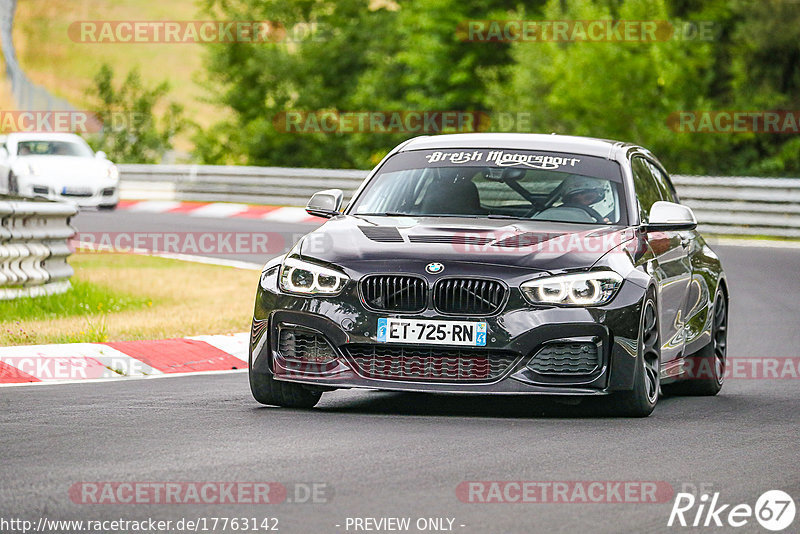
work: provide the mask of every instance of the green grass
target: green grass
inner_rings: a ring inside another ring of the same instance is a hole
[[[0,346],[58,343],[93,342],[97,343],[147,339],[164,339],[214,333],[230,333],[246,331],[252,317],[253,293],[258,281],[258,272],[131,254],[84,253],[78,252],[68,259],[76,272],[71,280],[73,287],[67,293],[39,298],[0,302]]]
[[[52,340],[53,343],[102,343],[110,341],[108,328],[106,324],[106,313],[99,316],[85,316],[84,318],[86,325],[83,329],[76,332],[72,332],[56,336]]]
[[[69,258],[69,263],[74,266],[77,272],[80,270],[91,270],[112,268],[117,270],[126,269],[168,270],[175,269],[176,265],[185,265],[179,260],[145,255],[124,253],[118,254],[111,254],[100,252],[91,252],[82,251],[78,246],[78,254]]]
[[[23,298],[6,301],[0,301],[0,315],[5,323],[17,321],[44,320],[83,315],[89,317],[118,312],[129,309],[143,308],[148,305],[149,299],[141,296],[132,296],[119,293],[99,285],[80,280],[73,280],[71,289],[64,293],[34,298]],[[13,331],[13,327],[5,326],[6,331]]]

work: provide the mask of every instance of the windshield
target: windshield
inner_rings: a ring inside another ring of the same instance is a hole
[[[21,141],[17,143],[17,152],[18,156],[33,155],[39,156],[50,155],[88,157],[93,157],[91,150],[85,146],[74,142],[62,141],[36,140],[34,141]]]
[[[602,158],[562,153],[491,149],[480,150],[416,151],[397,154],[388,159],[347,212],[354,215],[376,215],[447,216],[524,219],[597,224],[626,224],[619,164]]]

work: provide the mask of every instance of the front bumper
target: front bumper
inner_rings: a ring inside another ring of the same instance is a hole
[[[82,191],[78,194],[72,194],[64,191],[64,187],[51,185],[44,183],[38,183],[33,179],[29,179],[29,184],[20,191],[24,195],[48,199],[56,201],[69,202],[81,207],[109,207],[116,206],[119,201],[119,185],[112,183],[98,187],[96,186],[81,188],[87,191]]]
[[[250,348],[250,372],[271,373],[275,379],[324,388],[364,388],[386,390],[451,393],[490,394],[599,395],[632,388],[636,363],[639,320],[645,289],[627,280],[609,305],[593,308],[568,308],[532,306],[524,300],[518,288],[510,282],[509,298],[500,312],[488,317],[460,316],[443,316],[431,309],[415,314],[402,314],[374,311],[367,308],[359,296],[356,281],[351,281],[338,297],[303,297],[282,293],[277,286],[277,272],[264,277],[257,293]],[[377,324],[380,317],[394,317],[487,322],[487,359],[498,358],[514,361],[495,376],[481,380],[444,379],[426,376],[391,378],[370,376],[354,359],[350,349],[367,346],[384,347],[388,345],[377,341]],[[598,346],[598,365],[591,373],[579,374],[536,373],[526,365],[546,344],[575,340],[593,340]],[[278,328],[300,328],[319,334],[334,348],[336,363],[299,369],[286,363],[278,347]]]

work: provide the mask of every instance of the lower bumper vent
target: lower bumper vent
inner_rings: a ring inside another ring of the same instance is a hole
[[[600,357],[598,343],[586,341],[588,342],[561,342],[549,343],[539,350],[526,366],[531,370],[541,375],[589,375],[596,371],[600,365]]]
[[[448,348],[394,345],[351,344],[343,347],[360,374],[368,378],[401,380],[479,382],[492,381],[501,377],[517,359],[517,354],[505,351],[490,351],[483,349]]]
[[[298,328],[282,327],[279,332],[278,347],[278,351],[285,360],[306,363],[315,363],[319,364],[330,363],[336,359],[336,354],[332,347],[322,335],[312,331]]]

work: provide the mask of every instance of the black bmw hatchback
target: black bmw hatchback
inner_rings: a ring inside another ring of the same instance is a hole
[[[311,198],[306,211],[330,220],[300,240],[288,254],[268,262],[262,274],[256,297],[250,348],[250,387],[256,400],[267,405],[314,407],[323,392],[346,388],[475,394],[533,394],[583,397],[585,402],[604,402],[620,415],[649,416],[661,393],[715,395],[722,387],[726,361],[728,287],[720,261],[700,235],[691,209],[681,204],[662,164],[645,148],[614,141],[551,135],[511,134],[462,134],[415,138],[396,147],[369,175],[343,211],[341,190],[322,191]]]

